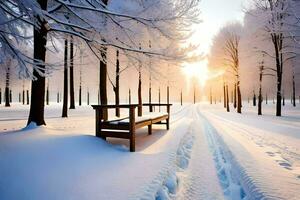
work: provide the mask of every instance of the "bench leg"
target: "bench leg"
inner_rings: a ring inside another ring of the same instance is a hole
[[[148,125],[148,135],[152,135],[152,125]]]
[[[135,152],[135,128],[131,130],[130,133],[130,152]]]
[[[166,127],[168,131],[169,129],[169,119],[170,118],[166,119]]]
[[[131,137],[133,138],[130,138],[130,152],[135,152],[135,137]]]

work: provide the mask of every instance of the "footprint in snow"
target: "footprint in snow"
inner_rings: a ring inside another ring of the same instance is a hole
[[[266,152],[269,156],[274,157],[276,155],[272,152]]]
[[[284,162],[280,162],[279,165],[286,169],[291,170],[293,169],[291,167],[293,166],[291,164]]]

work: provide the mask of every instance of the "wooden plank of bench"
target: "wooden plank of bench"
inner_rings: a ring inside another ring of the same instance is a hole
[[[102,129],[106,129],[121,130],[129,130],[129,123],[127,124],[113,124],[104,122],[103,124],[102,122]]]
[[[168,119],[168,115],[163,115],[165,116],[162,116],[152,119],[152,123],[155,123],[160,122],[164,120]]]
[[[147,126],[152,124],[152,120],[150,119],[147,120],[135,123],[135,124],[136,129],[143,128],[141,127]]]
[[[126,139],[130,139],[130,135],[129,131],[127,132],[123,131],[125,132],[112,131],[106,130],[102,130],[101,135],[103,135],[105,137],[121,138]]]

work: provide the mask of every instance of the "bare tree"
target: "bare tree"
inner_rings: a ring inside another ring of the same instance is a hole
[[[239,70],[240,70],[239,54],[240,36],[237,29],[241,29],[239,24],[233,24],[233,25],[226,27],[225,31],[226,31],[224,36],[225,36],[224,52],[226,56],[224,59],[226,63],[226,65],[230,67],[229,69],[232,74],[234,75],[235,79],[235,88],[234,90],[237,95],[237,113],[241,113],[242,104],[242,100],[240,88],[240,74]],[[230,31],[228,30],[231,26],[237,30]]]

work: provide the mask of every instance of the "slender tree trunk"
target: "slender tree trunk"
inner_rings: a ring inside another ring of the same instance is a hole
[[[183,104],[183,96],[182,91],[181,89],[180,97],[181,107]]]
[[[46,92],[46,105],[49,105],[49,79],[48,82]]]
[[[258,104],[258,115],[262,115],[262,79],[263,73],[262,75],[263,71],[263,68],[260,68],[259,83],[259,89]]]
[[[241,109],[242,107],[242,100],[240,86],[238,81],[237,90],[237,111],[238,113],[242,113]]]
[[[170,102],[170,95],[169,92],[170,94],[169,90],[169,86],[167,86],[167,104],[171,103]]]
[[[100,89],[99,87],[100,103],[102,105],[107,105],[108,100],[107,99],[107,60],[106,62],[107,56],[107,49],[106,47],[102,47],[101,52],[101,56],[103,60],[100,60]],[[103,119],[106,120],[108,119],[108,111],[107,109],[103,109]]]
[[[115,97],[115,104],[118,105],[119,105],[120,101],[119,92],[120,88],[119,84],[120,74],[119,57],[119,52],[117,49],[116,54],[116,59],[117,57],[116,62],[116,86],[114,87]],[[116,116],[119,117],[120,117],[120,108],[116,108],[115,113]]]
[[[224,102],[224,108],[228,107],[225,105],[227,105],[226,102],[226,87],[224,82],[223,85],[223,94],[224,98],[223,96]]]
[[[0,88],[0,104],[2,104],[2,88]]]
[[[141,74],[141,68],[140,66],[139,73],[138,88],[138,116],[142,116],[142,90],[141,86],[142,88],[141,81],[141,77],[142,79]]]
[[[268,94],[266,92],[266,106],[268,103]]]
[[[282,101],[282,105],[285,106],[285,95],[283,91]]]
[[[131,103],[131,90],[129,88],[128,95],[128,100],[130,106]]]
[[[237,85],[235,82],[234,87],[234,108],[237,108]]]
[[[59,103],[59,92],[57,92],[57,103]]]
[[[295,77],[293,73],[293,87],[292,96],[293,102],[293,106],[296,107],[296,100],[295,87]]]
[[[108,101],[107,92],[107,48],[104,46],[103,45],[100,52],[101,54],[102,60],[100,60],[100,78],[99,82],[100,84],[99,89],[100,101],[101,105],[107,105]],[[108,111],[107,109],[103,109],[103,111],[102,115],[104,120],[107,120],[108,118]],[[108,0],[102,0],[103,4],[106,5],[108,4]],[[104,25],[105,27],[106,25],[106,21]]]
[[[21,93],[19,91],[18,98],[19,103],[21,103]]]
[[[151,81],[151,75],[150,73],[149,84],[149,104],[153,103],[152,102],[152,81],[151,83],[152,79]],[[153,112],[153,108],[150,104],[149,108],[149,112]]]
[[[45,91],[45,77],[41,76],[39,72],[35,70],[33,70],[33,76],[37,78],[36,79],[32,81],[31,92],[31,100],[30,107],[29,116],[27,124],[29,124],[32,122],[36,123],[38,126],[46,124],[44,118],[44,113]],[[34,35],[33,39],[34,43],[34,59],[40,61],[45,62],[46,54],[47,32],[46,26],[47,22],[37,16],[36,16],[41,25],[39,28],[34,28]],[[37,0],[37,2],[40,6],[42,10],[47,10],[47,0]],[[39,65],[38,66],[40,71],[43,73],[45,72],[45,65],[41,64]]]
[[[256,106],[256,96],[254,92],[253,93],[253,106]]]
[[[226,85],[226,96],[225,100],[226,102],[226,106],[227,112],[230,112],[229,101],[229,94],[227,93],[229,93],[228,89],[228,85]]]
[[[79,106],[83,105],[82,104],[82,87],[80,83],[79,90]]]
[[[158,97],[159,105],[161,104],[161,97],[160,86],[159,88],[159,92]],[[161,111],[161,107],[159,106],[159,113]]]
[[[89,105],[89,98],[90,100],[89,95],[89,91],[87,91],[87,105]]]
[[[24,86],[23,84],[22,97],[22,103],[24,106],[25,102],[25,93]]]
[[[9,85],[10,81],[10,66],[7,66],[6,77],[5,93],[5,107],[10,107],[10,91],[9,87],[10,83]],[[8,64],[10,65],[10,61]]]
[[[70,42],[70,105],[69,109],[75,109],[75,103],[74,86],[74,49],[73,38],[71,35]]]
[[[29,90],[26,90],[26,102],[27,100],[26,104],[29,105],[29,101],[30,103],[29,98]]]
[[[9,102],[12,103],[12,90],[9,90]]]
[[[68,117],[68,41],[69,40],[65,39],[65,43],[64,56],[64,82],[63,99],[63,104],[62,117]]]
[[[275,50],[276,63],[277,79],[277,91],[276,112],[276,116],[281,116],[281,102],[282,98],[281,94],[282,80],[282,66],[283,68],[282,61],[282,53],[280,53],[282,48],[279,46],[282,46],[277,43],[279,42],[280,40],[282,44],[282,40],[279,39],[278,36],[274,36],[276,37],[273,37],[273,42]]]

